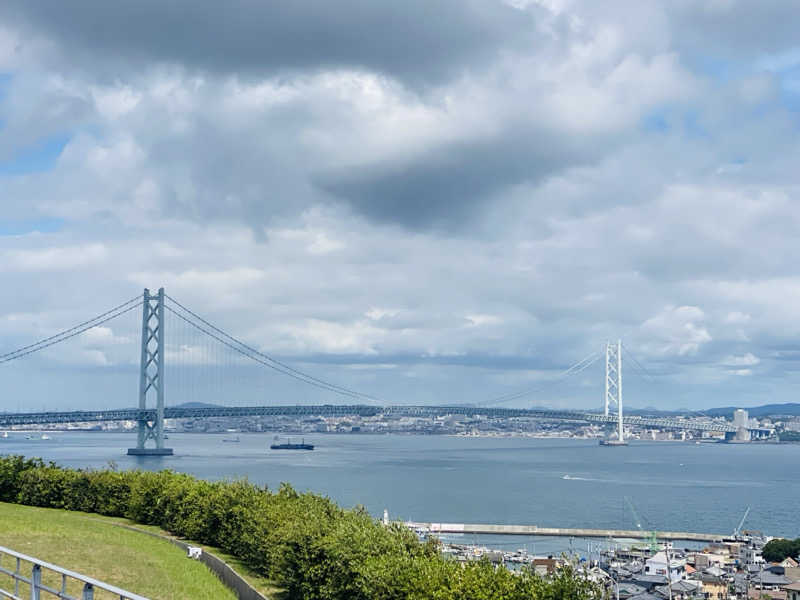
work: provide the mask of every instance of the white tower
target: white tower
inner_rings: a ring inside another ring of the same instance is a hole
[[[609,409],[610,405],[616,405],[618,414],[617,424],[618,426],[618,444],[624,444],[623,418],[622,397],[622,380],[621,339],[615,344],[608,342],[606,345],[606,367],[605,382],[604,415],[609,417]]]
[[[128,455],[143,456],[161,456],[174,454],[171,448],[164,448],[164,360],[165,356],[164,343],[165,338],[164,317],[164,289],[160,288],[157,294],[151,294],[148,289],[144,289],[143,302],[139,397],[139,409],[137,447],[128,449]],[[145,446],[150,439],[155,443],[155,448]],[[148,408],[148,398],[156,405],[152,408]]]

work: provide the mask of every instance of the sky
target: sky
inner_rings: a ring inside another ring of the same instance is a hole
[[[137,2],[7,0],[0,4],[0,345],[1,354],[62,330],[150,289],[159,288],[246,342],[304,371],[394,403],[479,403],[522,390],[535,390],[507,405],[597,408],[602,398],[603,360],[566,381],[559,373],[612,340],[623,339],[626,404],[674,409],[796,401],[800,374],[800,235],[800,135],[800,4],[792,0],[699,0],[647,1],[507,0],[226,2],[141,0]],[[136,316],[82,336],[60,354],[54,350],[1,365],[0,409],[123,406],[136,402]],[[271,402],[339,402],[343,399],[276,379]],[[170,347],[176,361],[193,350],[191,338]]]

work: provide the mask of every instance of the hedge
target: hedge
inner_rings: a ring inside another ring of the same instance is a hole
[[[544,578],[527,569],[517,573],[482,562],[463,565],[441,557],[437,541],[420,542],[414,533],[399,525],[382,526],[362,508],[344,510],[329,499],[312,493],[299,493],[285,483],[275,492],[243,480],[210,482],[168,470],[160,471],[75,470],[20,456],[0,457],[0,501],[125,517],[141,524],[155,525],[174,534],[225,550],[284,589],[288,599],[319,600],[557,600],[600,599],[604,592],[567,566],[554,577]]]

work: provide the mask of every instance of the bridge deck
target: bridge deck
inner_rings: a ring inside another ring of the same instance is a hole
[[[190,418],[266,416],[357,416],[368,417],[383,414],[402,416],[442,416],[450,414],[462,414],[468,417],[482,416],[492,418],[535,418],[606,424],[616,423],[616,416],[565,410],[527,409],[512,409],[454,406],[401,406],[345,405],[288,405],[284,406],[196,407],[165,407],[164,417],[169,419]],[[155,410],[141,410],[132,408],[113,410],[24,413],[0,413],[0,427],[35,424],[134,420],[145,419],[151,421],[155,419]],[[688,421],[681,418],[662,418],[635,416],[624,416],[625,425],[666,429],[723,432],[736,432],[732,424],[718,421]]]

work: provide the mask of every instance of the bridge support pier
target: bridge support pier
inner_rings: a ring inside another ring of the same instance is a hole
[[[144,289],[141,348],[139,394],[139,412],[136,448],[129,448],[127,454],[135,456],[158,456],[173,455],[173,449],[164,447],[164,360],[165,356],[164,345],[164,289],[160,288],[157,294],[150,294],[148,289]],[[155,395],[156,410],[154,415],[148,410],[147,399]],[[149,440],[154,442],[155,447],[146,447]]]

